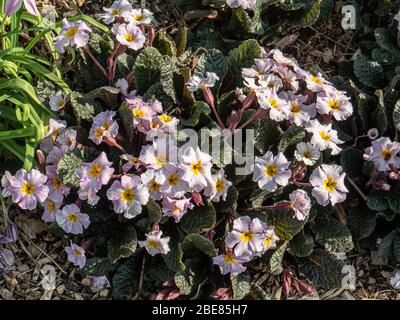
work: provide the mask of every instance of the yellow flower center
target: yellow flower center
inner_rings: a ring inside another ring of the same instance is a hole
[[[229,255],[225,255],[224,257],[224,261],[228,264],[233,264],[237,261],[236,260],[233,256]]]
[[[135,37],[131,34],[127,34],[126,33],[125,38],[128,42],[132,42],[135,41]]]
[[[275,109],[279,109],[279,107],[278,103],[276,99],[269,98],[268,100],[271,106]]]
[[[110,126],[110,123],[107,121],[105,121],[102,125],[102,127],[106,130],[108,130]]]
[[[324,185],[326,190],[332,192],[334,191],[337,184],[337,183],[332,176],[329,176],[328,178],[323,181]]]
[[[278,172],[278,167],[275,165],[268,165],[265,169],[264,171],[266,175],[268,175],[270,177],[276,176]]]
[[[143,15],[134,15],[134,19],[137,21],[139,21],[143,20],[144,16],[143,18]]]
[[[310,76],[310,80],[316,83],[317,84],[321,84],[323,83],[323,79],[319,78],[320,77],[316,77],[312,75]]]
[[[95,178],[99,176],[101,172],[101,168],[100,164],[92,164],[89,171],[89,175],[93,178]]]
[[[70,138],[68,138],[67,141],[67,146],[70,147],[73,145],[73,140]]]
[[[308,151],[306,151],[303,153],[303,157],[307,158],[307,159],[311,158],[311,152],[307,150]]]
[[[155,166],[159,167],[163,167],[165,166],[167,161],[166,157],[161,155],[157,155],[155,158]]]
[[[129,161],[131,164],[136,165],[139,161],[140,160],[136,157],[131,157]]]
[[[169,174],[167,181],[170,186],[176,186],[178,184],[179,178],[176,174],[171,174],[170,176]]]
[[[168,123],[172,121],[173,118],[171,116],[167,115],[162,115],[158,118],[163,122]]]
[[[54,186],[57,190],[61,190],[62,186],[62,184],[58,176],[55,176],[52,180],[52,182]]]
[[[264,246],[268,246],[266,247],[270,246],[274,238],[273,235],[269,235],[271,236],[267,236],[264,240]]]
[[[128,188],[120,192],[121,198],[121,199],[124,203],[128,203],[129,204],[136,198],[136,194],[133,192],[131,188]]]
[[[253,233],[249,230],[245,232],[240,236],[240,240],[245,243],[246,243],[254,239]]]
[[[201,160],[199,160],[197,161],[192,163],[190,167],[190,171],[191,170],[193,174],[197,176],[202,170],[203,172],[203,168]]]
[[[225,182],[222,180],[218,179],[215,185],[215,187],[217,191],[218,192],[222,192],[225,188]]]
[[[381,153],[381,157],[386,161],[390,161],[392,158],[392,151],[387,149],[383,150]]]
[[[149,185],[149,188],[154,192],[158,192],[159,188],[160,188],[160,184],[159,184],[154,180],[152,180]]]
[[[78,215],[73,213],[69,214],[67,217],[67,221],[72,222],[74,223],[78,221]]]
[[[62,107],[65,103],[63,99],[59,99],[61,100],[58,100],[57,105],[58,107]]]
[[[28,182],[25,182],[21,188],[20,190],[24,195],[31,196],[35,191],[35,187],[32,183]]]
[[[49,200],[48,199],[47,206],[49,213],[54,214],[56,211],[56,207],[53,201]]]
[[[76,35],[78,31],[78,27],[74,26],[75,27],[71,27],[65,34],[68,39],[70,39]]]
[[[320,132],[320,136],[323,140],[328,141],[330,141],[331,137],[330,135],[326,134],[325,130],[323,130]]]
[[[113,16],[115,16],[119,14],[120,14],[121,10],[122,9],[114,9],[112,13]]]
[[[73,250],[73,251],[75,255],[80,257],[81,255],[82,257],[82,254],[80,250],[76,249]]]
[[[95,136],[98,138],[102,137],[105,130],[101,127],[99,129],[98,127],[95,131]]]
[[[340,103],[336,100],[329,100],[328,103],[328,107],[332,110],[340,110]]]
[[[160,248],[160,243],[158,241],[152,240],[148,240],[147,245],[152,248]]]
[[[143,118],[144,116],[144,111],[141,110],[137,108],[133,109],[132,112],[133,116],[140,118]]]
[[[291,112],[295,114],[299,113],[301,110],[300,106],[295,102],[292,102],[291,105]]]

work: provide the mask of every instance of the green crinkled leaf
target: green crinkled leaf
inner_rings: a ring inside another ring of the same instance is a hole
[[[57,166],[58,174],[59,172],[59,177],[62,183],[70,187],[79,187],[79,179],[76,174],[76,170],[85,162],[90,162],[94,160],[97,156],[97,152],[93,149],[85,147],[80,150],[77,149],[71,152],[65,153],[60,160]]]
[[[288,245],[287,241],[284,243],[273,252],[269,261],[270,265],[269,270],[270,268],[270,272],[276,275],[281,273],[283,269],[282,263],[284,255],[285,252]]]
[[[183,253],[181,246],[181,244],[175,239],[171,238],[169,245],[170,245],[170,252],[167,253],[169,254],[163,255],[163,258],[166,264],[170,270],[176,272],[185,270],[185,265],[182,263]]]
[[[351,234],[348,228],[337,220],[333,218],[329,217],[322,218],[318,216],[315,220],[316,224],[312,228],[316,235],[316,240],[330,253],[336,253],[347,252],[351,250],[354,246]]]
[[[88,102],[84,95],[78,92],[72,92],[70,95],[70,101],[73,111],[74,114],[78,121],[83,120],[91,120],[94,116],[95,114],[95,110],[94,105]]]
[[[192,210],[189,210],[188,213],[183,216],[180,222],[180,225],[183,231],[188,234],[195,233],[200,233],[208,229],[212,228],[216,221],[216,212],[214,208],[211,204],[200,207],[196,207]]]
[[[371,235],[375,228],[376,224],[376,212],[373,211],[367,208],[355,208],[350,211],[348,218],[348,224],[354,239],[359,240],[365,238]]]
[[[83,276],[103,276],[110,272],[112,270],[113,266],[111,261],[107,258],[91,258],[87,260],[85,265],[81,270],[77,271]]]
[[[377,191],[373,190],[368,196],[367,204],[370,209],[377,211],[381,211],[385,210],[389,208],[388,204],[386,200],[386,193],[381,191]]]
[[[314,24],[318,19],[320,15],[320,6],[321,0],[310,0],[312,1],[308,1],[307,5],[300,9],[298,15],[297,19],[298,23],[301,27],[308,27]]]
[[[259,285],[253,283],[251,286],[251,288],[249,294],[247,295],[249,300],[272,300],[272,296],[271,295],[266,293]]]
[[[302,257],[306,257],[310,255],[313,251],[314,246],[313,243],[312,239],[308,240],[303,232],[299,232],[293,239],[289,241],[289,244],[287,250],[290,254],[301,258]]]
[[[122,258],[126,258],[132,255],[136,250],[138,241],[137,240],[137,235],[136,231],[134,227],[129,227],[124,230],[118,234],[109,242],[108,247],[108,255],[111,261],[115,263]]]
[[[354,73],[360,82],[364,85],[368,87],[378,87],[380,79],[384,78],[383,72],[383,68],[378,62],[371,60],[364,55],[360,53],[356,56],[354,63],[353,68]]]
[[[119,266],[112,280],[112,294],[115,299],[120,300],[126,300],[132,298],[133,294],[137,291],[138,287],[139,275],[138,271],[135,265],[132,262],[128,261]]]
[[[272,120],[268,118],[261,118],[260,121],[260,126],[259,130],[256,134],[255,141],[255,147],[261,154],[265,154],[269,149],[272,146],[279,143],[283,133],[277,122]]]
[[[88,101],[95,101],[95,99],[97,99],[104,103],[105,107],[108,109],[114,109],[117,104],[120,91],[118,88],[109,86],[104,86],[95,89],[84,95]]]
[[[206,103],[202,101],[196,101],[191,107],[191,113],[190,118],[186,119],[181,118],[180,121],[183,125],[191,127],[198,125],[201,114],[206,114],[208,115],[211,111],[211,110],[207,103]]]
[[[177,55],[180,56],[185,52],[187,46],[188,36],[188,28],[185,26],[181,26],[175,40],[177,49]]]
[[[393,123],[396,129],[400,131],[400,100],[398,100],[395,105],[394,107],[393,114]]]
[[[229,187],[227,194],[226,200],[224,202],[222,199],[218,202],[214,203],[215,210],[219,213],[224,212],[229,212],[237,208],[238,192],[237,190],[233,185]]]
[[[159,205],[153,200],[150,199],[146,205],[147,213],[148,213],[149,221],[151,224],[154,223],[158,223],[161,221],[162,215],[161,209]]]
[[[143,96],[144,100],[157,99],[162,104],[164,112],[165,111],[167,111],[173,107],[173,102],[172,98],[167,95],[168,94],[164,92],[164,88],[160,82],[157,82],[152,85],[151,85]]]
[[[158,49],[158,50],[162,55],[166,55],[170,57],[176,57],[177,55],[177,50],[175,42],[167,35],[165,31],[161,30],[162,31],[158,31],[155,37],[154,41],[153,46]]]
[[[262,51],[260,46],[257,40],[251,39],[245,41],[240,45],[236,48],[230,51],[228,57],[228,69],[229,71],[226,82],[230,83],[232,88],[241,87],[243,86],[243,82],[241,76],[242,68],[250,67],[254,64],[254,59],[261,57]]]
[[[132,112],[129,108],[128,104],[126,103],[122,103],[120,107],[118,112],[125,130],[128,138],[132,144],[134,133],[133,117]]]
[[[305,133],[304,128],[298,126],[294,124],[292,124],[283,134],[279,143],[278,148],[279,151],[284,152],[286,151],[288,147],[295,145],[300,142],[304,140],[305,136]]]
[[[392,251],[393,245],[394,240],[398,234],[398,230],[394,230],[385,236],[379,244],[378,248],[378,252],[379,256],[384,257],[388,257],[390,256]]]
[[[194,288],[194,277],[191,273],[186,271],[187,269],[185,271],[176,273],[174,277],[174,280],[176,285],[179,289],[181,294],[184,295],[190,295]]]
[[[164,61],[161,67],[160,82],[164,92],[168,96],[175,102],[177,102],[177,98],[174,85],[173,74],[175,67],[173,62],[172,59],[165,57]]]
[[[310,257],[306,258],[300,259],[298,265],[299,272],[305,275],[306,278],[316,286],[323,287],[321,288],[328,289],[336,288],[340,287],[342,278],[343,278],[342,269],[344,264],[333,255],[328,253],[321,249],[316,249]]]
[[[236,300],[241,300],[248,294],[249,294],[251,286],[250,274],[246,271],[235,276],[231,275],[231,279],[233,295],[233,299]]]
[[[289,209],[285,210],[267,210],[268,216],[268,223],[275,227],[275,232],[279,238],[279,239],[283,241],[287,240],[291,240],[296,234],[302,230],[308,219],[300,220],[296,218],[293,210]]]
[[[195,69],[194,70],[194,74],[202,78],[205,77],[207,72],[212,72],[216,73],[219,78],[215,87],[219,87],[218,83],[221,83],[225,76],[228,71],[228,65],[227,60],[223,54],[219,50],[215,49],[210,49],[203,53],[199,58]]]
[[[148,47],[143,49],[137,57],[134,66],[134,75],[136,87],[138,94],[143,94],[155,83],[160,82],[160,71],[164,60],[162,55],[156,48],[152,47]]]
[[[202,252],[211,257],[215,256],[215,250],[214,245],[211,241],[199,234],[191,234],[187,235],[183,243],[183,250],[185,251],[190,248],[194,248]]]
[[[391,210],[396,213],[400,213],[400,192],[396,191],[392,191],[386,195],[387,202]]]
[[[362,166],[359,164],[363,163],[363,156],[362,152],[358,149],[353,147],[346,147],[342,152],[340,161],[343,168],[346,173],[347,174],[351,177],[357,177],[361,176],[362,170]]]

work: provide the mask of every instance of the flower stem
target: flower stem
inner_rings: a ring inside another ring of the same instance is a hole
[[[362,198],[364,201],[368,201],[368,198],[367,197],[361,190],[357,185],[350,177],[346,176],[347,181],[348,181],[357,192]]]
[[[265,111],[264,109],[258,109],[246,122],[241,125],[238,129],[242,129],[249,125],[251,123],[256,119],[260,117]]]
[[[89,48],[89,46],[85,46],[82,48],[85,53],[89,56],[94,63],[100,70],[106,78],[108,80],[109,80],[109,76],[107,72],[97,59],[94,57]]]
[[[215,107],[214,97],[210,89],[208,87],[203,89],[203,92],[205,99],[210,106],[214,114],[221,129],[225,129],[225,127]]]

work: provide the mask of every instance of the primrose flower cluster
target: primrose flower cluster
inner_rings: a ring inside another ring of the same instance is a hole
[[[104,8],[104,12],[97,17],[106,24],[113,24],[111,31],[114,34],[119,45],[136,51],[140,49],[144,46],[146,40],[145,33],[145,26],[151,24],[153,17],[153,13],[146,9],[137,9],[133,8],[131,3],[127,0],[117,0],[108,8]],[[89,40],[89,35],[93,30],[83,21],[70,22],[65,18],[63,21],[63,26],[59,35],[54,39],[57,50],[62,53],[65,51],[65,47],[70,46],[77,48],[82,48],[86,46]]]
[[[255,99],[260,107],[259,112],[267,112],[270,119],[287,126],[292,125],[304,128],[310,139],[307,141],[298,143],[294,155],[297,164],[289,162],[283,153],[273,154],[270,150],[263,157],[256,157],[253,169],[253,179],[261,189],[272,192],[295,181],[294,174],[298,171],[302,172],[308,166],[312,167],[321,161],[321,152],[328,150],[335,156],[342,150],[338,145],[344,143],[338,137],[338,133],[332,126],[332,120],[342,121],[352,115],[353,109],[349,98],[345,93],[338,90],[320,74],[314,75],[302,69],[294,59],[287,58],[278,50],[274,49],[264,59],[256,59],[254,65],[250,68],[243,68],[242,75],[249,94],[241,99]],[[345,200],[348,191],[344,184],[345,174],[340,166],[324,164],[314,169],[310,177],[312,192],[318,203],[324,206],[330,204],[334,205]]]

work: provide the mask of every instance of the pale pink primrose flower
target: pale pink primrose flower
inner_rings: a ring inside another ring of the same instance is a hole
[[[176,145],[175,140],[167,138],[156,139],[153,143],[142,147],[142,149],[139,157],[140,161],[147,165],[150,168],[158,170],[164,167],[168,163],[177,163],[178,154],[178,150]]]
[[[254,8],[256,4],[256,0],[226,0],[227,5],[231,8],[238,8],[240,7],[245,10]]]
[[[125,154],[120,157],[127,162],[122,165],[122,171],[125,173],[129,171],[133,168],[137,169],[140,166],[141,162],[139,159],[139,158],[129,154]]]
[[[84,267],[86,263],[86,261],[85,250],[76,244],[71,241],[71,245],[70,246],[66,246],[64,249],[68,256],[68,261],[73,262],[74,266],[78,266],[80,269]]]
[[[269,250],[271,249],[275,249],[277,246],[277,242],[279,241],[279,237],[276,235],[274,226],[268,226],[270,227],[266,227],[264,234],[263,245],[263,249],[262,253],[264,253]]]
[[[247,268],[243,266],[243,263],[245,263],[249,261],[249,257],[244,255],[244,256],[237,257],[233,253],[231,254],[222,254],[215,257],[213,257],[213,264],[217,265],[220,269],[221,274],[224,275],[229,273],[235,276],[245,271],[246,269]]]
[[[148,187],[150,194],[150,198],[155,200],[159,200],[163,198],[164,194],[160,192],[161,185],[165,183],[165,177],[162,173],[161,171],[157,171],[153,169],[148,169],[141,175],[141,179],[144,185]]]
[[[85,22],[81,21],[73,22],[69,22],[65,17],[63,20],[63,26],[59,36],[54,38],[56,47],[60,53],[64,53],[66,46],[70,45],[76,48],[80,48],[85,46],[89,40],[89,34],[93,30],[87,26]]]
[[[47,199],[43,204],[44,211],[41,217],[43,221],[47,223],[51,223],[55,222],[56,217],[57,213],[59,213],[60,210],[59,210],[62,203],[60,202],[58,202],[58,203],[51,200]]]
[[[306,142],[301,142],[296,145],[296,149],[294,153],[296,160],[301,161],[306,165],[309,166],[313,166],[320,157],[320,153],[310,142],[304,143]]]
[[[69,151],[70,151],[74,150],[76,146],[77,132],[76,130],[72,129],[69,128],[61,133],[56,140],[58,144],[62,146],[66,146]]]
[[[114,171],[111,167],[113,163],[109,162],[105,153],[106,152],[101,152],[99,156],[92,162],[88,163],[84,163],[82,166],[77,169],[77,174],[80,179],[80,187],[84,189],[87,188],[101,188],[102,185],[107,185]]]
[[[146,40],[145,36],[139,27],[132,23],[128,23],[130,24],[122,24],[118,26],[116,38],[120,44],[124,45],[130,49],[137,51],[137,50],[141,49],[144,45]]]
[[[368,130],[367,134],[370,140],[374,140],[378,138],[379,134],[379,132],[377,128],[372,128]]]
[[[372,161],[378,171],[384,172],[389,170],[391,166],[396,168],[400,167],[400,158],[398,154],[400,150],[400,143],[393,141],[393,142],[387,137],[382,137],[374,141],[373,140],[371,147],[366,149],[364,155],[364,159],[368,161]]]
[[[119,89],[124,96],[126,96],[128,95],[128,91],[129,85],[127,80],[123,78],[120,79],[119,78],[115,84],[115,87]]]
[[[285,65],[283,66],[291,67],[296,73],[300,68],[297,61],[295,59],[286,57],[283,54],[279,49],[274,49],[270,51],[270,53],[275,61],[280,65]]]
[[[141,247],[145,247],[148,253],[152,256],[156,255],[157,254],[163,254],[163,255],[167,254],[170,250],[169,245],[170,237],[166,237],[162,238],[162,231],[153,231],[151,232],[146,234],[146,240],[144,241],[139,241],[139,246]]]
[[[335,92],[328,92],[330,93],[322,92],[318,93],[317,97],[316,104],[317,109],[320,114],[327,114],[332,115],[335,119],[339,121],[344,120],[351,116],[353,112],[353,108],[350,101],[350,98],[343,94],[342,92],[337,91]]]
[[[170,217],[173,217],[176,223],[178,223],[181,219],[187,212],[187,210],[191,209],[195,206],[191,203],[191,199],[185,198],[178,199],[174,199],[169,197],[164,197],[162,203],[162,209],[163,213]]]
[[[294,123],[298,126],[303,126],[307,124],[310,120],[316,116],[316,109],[314,104],[306,105],[306,103],[309,97],[301,95],[297,95],[292,91],[287,92],[281,92],[280,97],[288,103],[289,107],[289,113],[288,120]]]
[[[89,216],[85,213],[81,213],[79,208],[76,204],[71,204],[63,207],[63,209],[58,211],[56,215],[56,221],[59,226],[67,233],[76,234],[80,234],[84,232],[82,231],[89,226],[90,222]]]
[[[147,187],[142,184],[141,179],[137,176],[133,176],[131,177],[125,175],[121,177],[121,181],[114,181],[110,188],[107,191],[107,198],[113,202],[114,208],[115,213],[123,213],[125,218],[130,219],[134,218],[142,212],[142,206],[146,205],[149,199],[149,191]]]
[[[6,16],[10,16],[19,10],[22,6],[23,3],[27,11],[31,14],[36,16],[40,16],[40,13],[36,5],[36,1],[34,0],[7,0],[6,4],[5,5],[4,12]]]
[[[206,72],[206,77],[204,78],[200,78],[199,76],[193,75],[189,80],[186,85],[188,90],[192,92],[194,92],[200,89],[204,89],[214,87],[216,82],[220,79],[219,78],[215,73],[211,72]]]
[[[120,18],[124,18],[128,13],[132,11],[132,7],[129,1],[127,0],[117,0],[108,8],[104,7],[103,10],[105,12],[98,15],[101,20],[106,24],[110,24],[114,22],[115,22],[116,19]]]
[[[135,25],[148,25],[152,23],[153,19],[153,13],[147,9],[143,8],[145,9],[134,9],[124,14],[125,19],[130,23],[134,24]]]
[[[46,174],[48,179],[46,185],[49,189],[49,193],[48,198],[49,199],[55,202],[62,202],[64,198],[64,196],[67,196],[70,192],[70,188],[64,185],[61,181],[59,176],[58,175],[56,166],[46,166]]]
[[[61,159],[68,151],[68,147],[65,145],[59,147],[58,146],[54,146],[48,154],[47,158],[46,159],[46,164],[54,165],[56,167]]]
[[[301,189],[298,189],[289,194],[290,203],[290,207],[294,210],[295,214],[295,217],[299,220],[304,220],[309,214],[311,207],[311,201],[306,191],[305,191]]]
[[[337,203],[343,202],[346,198],[346,194],[348,190],[344,184],[345,174],[342,167],[337,165],[330,165],[324,164],[319,167],[315,169],[312,173],[310,177],[310,182],[313,187],[312,194],[320,205],[327,206],[330,202],[333,206]]]
[[[267,89],[268,91],[266,92],[270,92],[271,95],[276,94],[283,85],[283,83],[281,79],[277,76],[271,73],[271,74],[259,76],[258,81],[259,85]]]
[[[252,219],[248,216],[242,216],[234,220],[233,228],[231,232],[226,236],[225,242],[228,247],[234,249],[234,253],[236,256],[249,255],[251,256],[260,252],[263,250],[263,243],[266,224],[257,218]]]
[[[66,105],[67,101],[67,96],[62,91],[58,91],[55,95],[51,97],[49,103],[51,110],[55,111],[59,111],[60,110]]]
[[[58,136],[65,130],[67,126],[65,121],[59,121],[54,119],[50,119],[49,122],[49,129],[46,134],[40,145],[40,149],[47,153],[51,150],[56,142]]]
[[[47,177],[39,172],[38,170],[34,169],[27,173],[25,169],[19,169],[12,179],[7,173],[8,177],[4,180],[5,184],[8,185],[5,193],[12,196],[12,201],[20,206],[23,210],[32,210],[36,209],[37,203],[42,203],[47,199],[49,191],[48,187],[44,184],[47,182]],[[2,181],[3,184],[3,178]]]
[[[201,151],[198,146],[195,150],[191,147],[187,147],[180,155],[181,159],[181,167],[183,168],[184,172],[182,179],[188,182],[189,187],[192,191],[201,192],[207,185],[207,179],[209,179],[211,175],[212,160],[211,156]]]
[[[110,288],[110,283],[107,277],[105,276],[92,276],[90,277],[91,283],[91,289],[97,290],[101,290],[106,288]]]
[[[221,169],[210,177],[212,178],[208,180],[208,184],[204,191],[204,195],[208,197],[211,201],[215,202],[219,202],[220,200],[225,201],[227,196],[228,190],[232,184],[232,183],[225,178],[225,173],[223,169]]]
[[[330,123],[326,125],[322,125],[318,120],[315,119],[310,121],[309,125],[305,128],[308,132],[312,133],[311,144],[315,147],[320,151],[325,151],[323,150],[331,149],[332,156],[337,154],[342,150],[337,145],[345,142],[338,138],[337,131],[332,128],[332,124]]]
[[[160,187],[160,192],[170,197],[179,197],[183,196],[185,192],[189,191],[189,186],[187,182],[182,179],[184,172],[181,168],[176,165],[168,163],[159,173],[164,176],[163,181],[164,181]]]
[[[269,117],[275,121],[280,122],[289,118],[290,110],[290,106],[286,100],[280,98],[277,94],[270,90],[266,95],[257,95],[260,107],[264,109],[269,110]]]
[[[291,176],[291,171],[289,168],[290,162],[288,162],[285,156],[281,152],[275,157],[272,152],[268,151],[263,157],[255,157],[255,163],[252,168],[253,174],[253,181],[257,182],[259,187],[263,190],[266,190],[272,192],[277,189],[278,185],[282,186],[286,186]]]
[[[308,89],[316,93],[327,90],[327,86],[331,87],[331,83],[326,80],[322,75],[323,74],[319,73],[315,76],[309,72],[303,71],[302,73],[304,80],[306,83]]]
[[[274,65],[273,64],[271,60],[272,59],[255,59],[255,64],[250,68],[243,68],[241,74],[244,79],[249,78],[253,78],[257,79],[262,76],[266,75],[270,72],[271,72]]]
[[[102,142],[104,137],[109,137],[114,138],[117,136],[119,127],[117,122],[113,120],[114,116],[116,115],[116,111],[108,111],[110,110],[100,113],[94,117],[92,126],[89,133],[89,139],[93,141],[94,143],[98,145]]]

